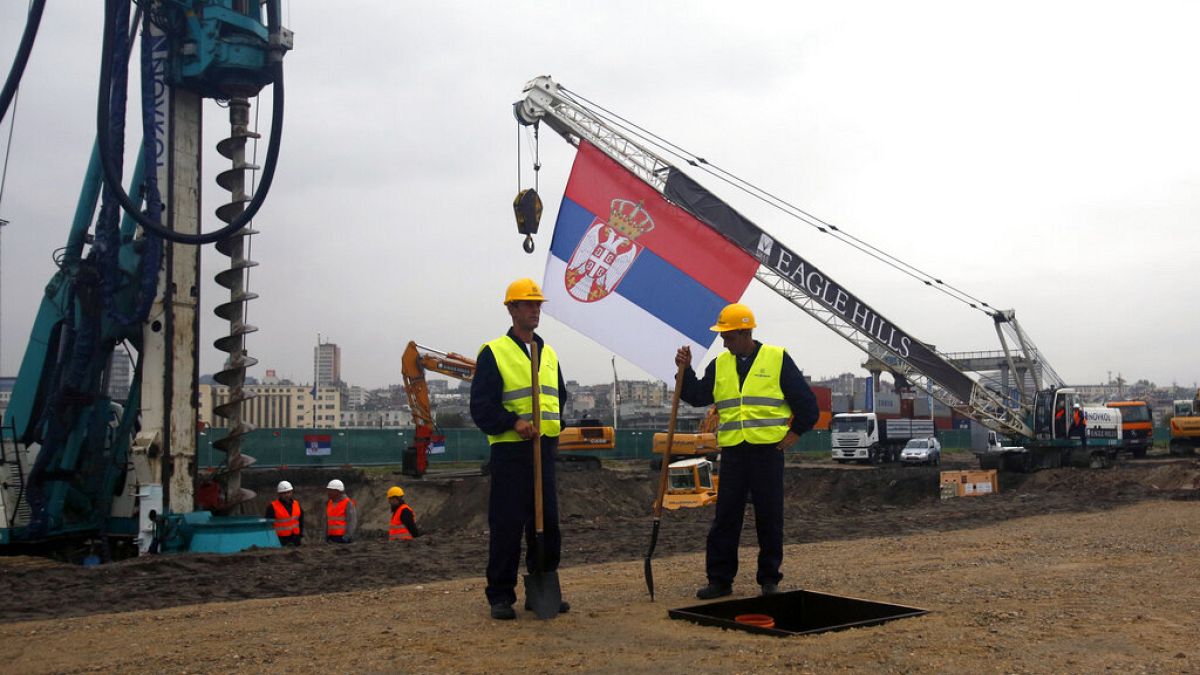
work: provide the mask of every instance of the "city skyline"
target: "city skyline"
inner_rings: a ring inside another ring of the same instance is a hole
[[[1180,305],[1193,262],[1179,252],[1200,250],[1200,165],[1199,91],[1185,86],[1200,50],[1189,29],[1200,22],[1200,5],[1155,2],[1142,10],[1049,1],[1000,11],[968,3],[763,3],[744,13],[712,1],[675,5],[614,0],[581,20],[571,4],[480,6],[363,2],[374,21],[324,5],[292,3],[285,20],[296,41],[285,61],[288,103],[280,162],[271,194],[256,218],[247,316],[259,330],[246,338],[247,355],[297,380],[311,378],[312,337],[321,332],[345,350],[341,378],[371,386],[398,379],[401,349],[408,339],[469,355],[508,328],[502,290],[516,277],[542,278],[574,150],[543,125],[536,147],[531,129],[517,129],[511,106],[526,81],[541,74],[804,209],[818,218],[1002,309],[1012,308],[1054,368],[1067,382],[1097,382],[1110,370],[1128,378],[1192,385],[1200,379],[1200,363],[1190,359],[1196,323]],[[16,374],[46,282],[56,271],[52,253],[63,245],[93,141],[102,5],[48,3],[15,109],[9,170],[0,216],[4,221],[0,373]],[[804,223],[750,198],[700,168],[683,165],[687,173],[915,338],[949,352],[997,349],[993,321]],[[741,299],[757,313],[759,340],[789,348],[803,371],[820,376],[858,369],[863,353],[758,282]],[[587,383],[609,380],[612,353],[548,316],[538,331],[557,349],[567,376]],[[199,355],[202,372],[214,372],[226,356],[211,344],[230,329],[211,310],[229,296],[212,279],[229,261],[207,246],[202,252]],[[227,111],[205,104],[202,228],[214,229],[213,211],[230,197],[214,181],[226,162],[214,142],[229,135]],[[545,207],[533,255],[525,254],[512,220],[513,193],[536,184]],[[633,26],[655,36],[655,48],[671,59],[647,59],[642,49],[595,51],[594,36],[624,34]],[[25,3],[0,3],[0,60],[11,61],[25,17]],[[491,37],[525,34],[497,55]],[[617,357],[621,374],[641,378],[641,371]],[[530,13],[550,29],[529,33]],[[131,116],[127,148],[141,126]]]

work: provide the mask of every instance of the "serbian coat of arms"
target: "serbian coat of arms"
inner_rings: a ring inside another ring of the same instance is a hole
[[[643,247],[634,240],[654,228],[653,220],[641,203],[622,199],[612,199],[609,220],[606,224],[599,217],[593,221],[577,245],[567,265],[564,280],[569,294],[575,299],[582,302],[593,302],[603,299],[613,292],[630,268]]]

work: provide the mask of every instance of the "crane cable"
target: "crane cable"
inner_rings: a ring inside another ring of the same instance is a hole
[[[777,196],[729,172],[701,157],[661,137],[575,92],[560,86],[560,90],[567,99],[596,117],[683,161],[723,182],[808,225],[875,259],[971,308],[993,317],[995,313],[990,304],[853,235],[838,227],[813,215]]]

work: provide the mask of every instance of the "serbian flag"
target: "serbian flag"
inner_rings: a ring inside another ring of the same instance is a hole
[[[305,434],[304,439],[307,456],[331,456],[332,437],[328,434]]]
[[[689,345],[698,364],[717,336],[710,329],[724,305],[739,301],[759,265],[757,260],[679,207],[667,202],[661,194],[587,142],[581,142],[559,211],[542,287],[547,300],[543,310],[667,383],[674,382],[674,355],[680,346]]]

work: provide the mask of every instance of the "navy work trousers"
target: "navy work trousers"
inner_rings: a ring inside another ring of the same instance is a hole
[[[486,572],[487,586],[485,591],[489,605],[500,603],[513,604],[517,600],[515,591],[523,536],[526,542],[526,569],[531,572],[537,569],[535,540],[534,469],[532,441],[492,444],[490,457],[489,536],[489,555]],[[555,465],[558,438],[543,436],[541,442],[543,483],[544,571],[557,571],[561,553],[561,535],[559,526]]]
[[[719,490],[715,516],[707,537],[706,556],[706,574],[710,584],[731,585],[738,570],[738,548],[748,495],[752,499],[759,549],[756,580],[758,584],[779,583],[782,578],[780,571],[783,553],[783,475],[784,453],[771,444],[741,444],[721,449]]]

